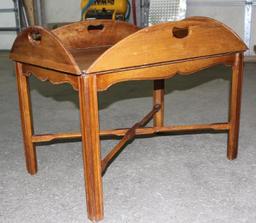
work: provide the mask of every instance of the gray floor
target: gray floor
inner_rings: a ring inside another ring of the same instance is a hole
[[[256,223],[256,85],[256,64],[246,64],[242,108],[239,157],[232,162],[226,159],[226,134],[167,135],[150,138],[140,138],[129,144],[108,169],[104,177],[105,218],[104,223],[153,223],[157,222],[180,223]],[[12,66],[5,53],[1,53],[0,58],[0,172],[0,223],[69,223],[88,222],[86,212],[80,142],[60,142],[55,144],[38,146],[39,173],[35,176],[31,176],[25,171],[15,79]],[[167,82],[166,111],[166,124],[182,124],[226,121],[227,115],[229,76],[230,69],[221,66],[189,76],[177,76]],[[53,86],[47,82],[43,83],[32,78],[32,95],[35,129],[37,133],[65,131],[79,131],[79,125],[77,96],[69,85]],[[130,126],[144,115],[151,107],[151,82],[131,82],[111,87],[110,91],[100,94],[100,116],[102,129]],[[103,154],[115,144],[117,140],[104,140],[101,145]]]

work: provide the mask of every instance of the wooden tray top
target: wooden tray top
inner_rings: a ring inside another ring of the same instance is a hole
[[[30,27],[23,31],[16,39],[10,54],[11,59],[24,64],[24,69],[28,73],[32,73],[36,71],[43,81],[47,79],[53,82],[59,83],[63,72],[66,76],[64,82],[71,82],[74,88],[77,89],[76,81],[70,81],[74,75],[94,74],[97,75],[97,85],[99,91],[104,90],[116,83],[129,80],[162,79],[169,78],[177,73],[182,74],[192,73],[218,63],[223,63],[227,64],[231,63],[235,54],[247,50],[246,46],[236,33],[223,24],[213,19],[205,17],[192,17],[176,22],[168,22],[142,29],[125,22],[108,20],[91,20],[73,23],[54,30],[50,31],[42,27]],[[47,74],[51,70],[53,74]]]
[[[127,23],[119,21],[101,20],[93,20],[79,22],[67,25],[51,31],[41,27],[32,27],[28,28],[21,33],[16,40],[11,51],[11,59],[20,62],[77,75],[84,73],[103,73],[121,70],[139,69],[141,67],[148,67],[157,66],[162,64],[175,63],[186,60],[192,60],[213,57],[244,51],[248,48],[236,34],[223,24],[215,20],[205,17],[192,17],[176,22],[168,22],[139,30],[139,28]]]

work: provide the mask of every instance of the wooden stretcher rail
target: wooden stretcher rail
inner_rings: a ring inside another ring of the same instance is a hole
[[[102,172],[104,172],[111,161],[122,149],[128,141],[132,140],[136,135],[136,129],[137,129],[146,125],[160,109],[162,105],[156,104],[150,112],[139,122],[135,124],[129,129],[128,130],[120,141],[106,156],[102,161],[101,164]]]
[[[135,131],[136,136],[143,135],[152,135],[158,133],[168,133],[183,132],[204,131],[224,131],[229,130],[229,123],[214,123],[210,124],[205,124],[183,125],[175,125],[160,127],[151,127],[137,128]],[[33,135],[31,140],[35,143],[44,142],[48,142],[61,139],[80,139],[81,137],[81,133],[59,133],[55,134],[47,134]],[[116,136],[120,137],[125,135],[129,129],[130,128],[121,128],[123,129],[105,130],[100,131],[100,136]]]
[[[49,142],[58,139],[72,139],[81,138],[81,133],[59,133],[55,134],[32,135],[32,142],[36,143],[41,142]],[[152,110],[138,123],[137,123],[133,126],[137,126],[139,123],[139,125],[135,130],[139,127],[145,126],[153,117],[155,113],[159,111],[161,107],[159,104],[155,104],[157,105],[154,105]],[[110,133],[117,130],[108,130],[104,131],[101,131],[100,134],[102,136],[114,135]],[[125,133],[122,136],[126,135],[130,130],[130,133],[132,128],[127,128]],[[135,131],[131,131],[134,133],[135,135]],[[123,128],[122,130],[124,130]]]

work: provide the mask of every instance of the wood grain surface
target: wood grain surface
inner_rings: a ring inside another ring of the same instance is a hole
[[[38,66],[46,68],[60,71],[73,74],[82,74],[74,59],[57,37],[53,33],[46,29],[42,27],[37,26],[33,26],[26,29],[18,35],[11,49],[10,58],[15,61]]]
[[[104,20],[85,20],[87,21],[82,21],[66,25],[58,28],[52,31],[68,49],[73,48],[84,48],[104,46],[113,45],[126,37],[139,30],[139,28],[131,24],[122,21]]]
[[[165,62],[165,63],[187,59],[205,57],[212,55],[221,55],[227,53],[245,51],[247,48],[240,38],[232,31],[222,24],[213,19],[198,17],[192,17],[181,21],[164,23],[163,23],[143,29],[133,34],[122,40],[105,52],[102,56],[97,59],[87,71],[87,73],[96,73],[104,71],[132,68],[136,69],[141,66],[156,65]],[[173,31],[175,27],[188,29],[188,35],[183,38],[178,38],[174,36]]]

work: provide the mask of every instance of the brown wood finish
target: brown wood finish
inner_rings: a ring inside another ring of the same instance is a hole
[[[241,104],[242,85],[243,73],[243,55],[241,54],[236,54],[236,58],[233,65],[232,70],[231,90],[230,93],[230,100],[229,117],[230,127],[228,135],[228,144],[227,155],[228,159],[232,160],[236,158],[237,156],[238,147],[239,131],[240,114]]]
[[[23,76],[22,64],[18,63],[16,63],[16,74],[18,90],[19,100],[19,104],[21,119],[23,138],[24,146],[24,150],[25,154],[27,171],[31,174],[36,174],[37,170],[37,163],[36,152],[35,147],[32,141],[32,135],[34,134],[33,125],[32,112],[31,108],[30,95],[28,79],[24,74]]]
[[[111,46],[115,44],[119,41],[133,33],[139,30],[139,28],[135,26],[125,22],[116,20],[117,21],[109,20],[85,20],[87,21],[82,21],[66,25],[53,30],[53,32],[61,41],[67,49],[78,49],[95,47],[104,46]],[[88,27],[97,27],[93,30],[88,30]],[[98,26],[101,29],[97,29]]]
[[[155,115],[153,120],[154,122],[154,126],[156,127],[160,127],[164,125],[164,103],[165,85],[165,80],[155,80],[154,83],[153,100],[153,105],[159,104],[160,105],[161,105],[160,109]]]
[[[71,75],[67,73],[57,71],[40,67],[27,64],[24,64],[23,67],[23,74],[28,77],[32,75],[33,75],[42,81],[49,81],[53,84],[62,84],[66,83],[70,84],[73,88],[74,90],[78,90],[78,83],[77,79],[75,75]]]
[[[99,131],[98,108],[96,77],[94,76],[80,76],[79,79],[79,93],[80,115],[81,128],[82,142],[82,146],[84,166],[84,170],[86,194],[87,206],[88,218],[93,221],[97,221],[103,219],[104,215],[103,208],[103,191],[102,187],[101,166],[101,157],[100,146]]]
[[[73,74],[81,74],[80,70],[74,59],[70,53],[53,33],[46,29],[38,26],[34,26],[26,29],[18,35],[11,49],[10,58],[16,61],[28,64],[30,64],[46,68],[60,71]]]
[[[112,47],[109,45],[103,45],[105,46],[98,47],[80,48],[76,48],[70,49],[70,52],[76,61],[78,65],[82,71],[86,71],[97,58],[109,48]]]
[[[232,65],[235,58],[235,54],[223,54],[225,55],[213,57],[199,58],[191,60],[186,60],[178,61],[171,63],[164,63],[160,65],[156,66],[147,66],[139,67],[136,69],[125,69],[108,73],[97,74],[97,82],[98,90],[101,91],[107,90],[109,87],[120,82],[135,80],[155,80],[168,79],[178,74],[181,75],[190,75],[190,74],[212,66],[219,64]]]
[[[41,27],[31,27],[27,29],[18,36],[13,46],[10,56],[16,63],[16,70],[25,153],[28,172],[34,175],[37,170],[36,153],[34,144],[41,142],[49,142],[60,139],[82,139],[82,145],[88,218],[94,221],[102,220],[104,215],[103,206],[102,174],[113,159],[122,149],[125,144],[137,136],[152,135],[159,133],[214,132],[228,132],[228,141],[227,156],[229,160],[237,157],[242,84],[243,53],[247,48],[240,38],[226,26],[215,20],[204,17],[193,17],[181,21],[164,23],[141,30],[134,26],[122,22],[101,20],[80,22],[61,27],[51,32]],[[178,126],[174,125],[164,126],[164,81],[176,75],[188,75],[216,64],[223,64],[232,66],[232,78],[230,98],[229,122],[219,123],[184,125]],[[33,134],[33,129],[28,80],[29,75],[33,75],[43,81],[49,80],[53,84],[70,83],[79,94],[81,132],[73,133]],[[153,95],[153,108],[142,120],[136,123],[130,128],[107,130],[99,130],[98,92],[106,90],[114,84],[132,80],[152,80],[154,84]],[[102,160],[100,149],[100,136],[124,137]],[[145,127],[148,121],[153,118],[154,122],[152,127]]]
[[[143,29],[127,37],[116,44],[93,63],[86,73],[99,73],[105,71],[117,70],[123,68],[132,68],[147,65],[154,65],[176,61],[201,57],[206,57],[210,55],[222,55],[227,53],[243,51],[247,49],[246,45],[229,29],[228,29],[219,22],[208,18],[200,19],[192,17],[188,19],[177,22],[173,22],[163,23]],[[172,32],[175,27],[184,27],[188,29],[188,35],[183,38],[175,38]]]
[[[174,133],[183,132],[204,131],[214,131],[218,132],[222,131],[226,131],[230,129],[230,127],[229,123],[214,123],[210,124],[203,124],[183,125],[175,126],[175,125],[159,127],[154,127],[136,128],[135,130],[135,134],[136,136],[145,135],[151,135],[159,133]],[[50,142],[55,140],[64,139],[81,139],[81,133],[77,132],[78,133],[58,133],[33,135],[31,140],[35,143],[42,142]],[[120,137],[125,135],[130,128],[121,128],[123,129],[105,130],[101,130],[100,132],[100,136],[118,136]]]

